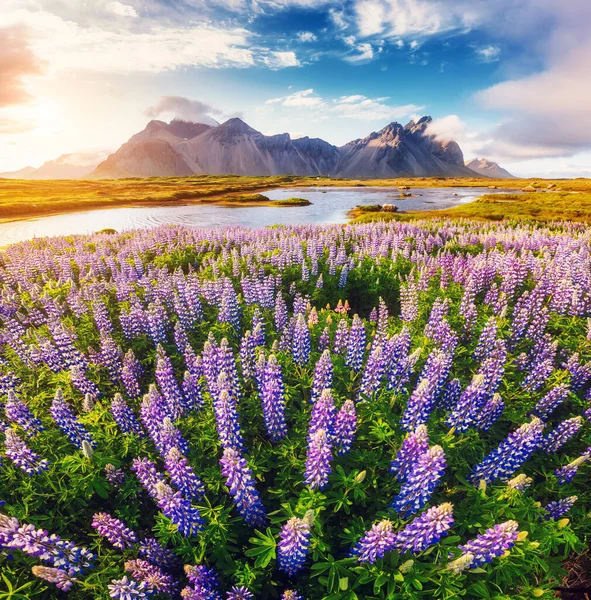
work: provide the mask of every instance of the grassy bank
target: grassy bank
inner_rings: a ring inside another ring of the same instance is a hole
[[[591,181],[583,179],[556,181],[468,179],[448,178],[411,178],[367,180],[349,180],[309,177],[285,176],[259,177],[219,176],[182,177],[108,180],[77,180],[33,181],[0,179],[0,222],[70,212],[106,208],[176,205],[184,205],[203,202],[224,204],[292,206],[303,205],[301,199],[279,203],[270,201],[263,195],[266,190],[279,187],[407,187],[411,189],[423,187],[486,187],[492,185],[512,189],[520,189],[533,183],[545,188],[551,183],[565,190],[514,196],[484,196],[482,200],[447,211],[439,211],[436,216],[470,216],[485,218],[500,218],[507,215],[551,219],[563,217],[581,220],[591,219]],[[418,215],[435,216],[431,213],[385,214],[360,214],[359,220],[374,220],[378,218],[414,218]],[[575,195],[564,192],[582,192]]]

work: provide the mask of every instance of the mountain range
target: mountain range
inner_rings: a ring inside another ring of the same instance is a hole
[[[490,161],[484,158],[481,159],[475,158],[465,163],[468,168],[483,176],[494,178],[516,178],[505,169],[499,166],[497,162]]]
[[[509,173],[485,159],[471,161],[466,166],[460,146],[454,141],[441,141],[428,131],[432,118],[426,116],[404,125],[394,122],[376,132],[338,147],[318,138],[303,137],[294,139],[287,133],[267,136],[251,127],[238,117],[215,125],[173,119],[170,123],[152,119],[142,131],[133,136],[116,151],[100,162],[74,161],[81,153],[65,155],[36,169],[30,167],[10,173],[0,173],[0,177],[33,179],[72,178],[105,178],[185,176],[196,174],[224,175],[228,174],[257,176],[285,174],[350,178],[383,178],[424,176],[467,177],[482,175],[489,177],[510,177]]]
[[[56,159],[45,162],[41,167],[36,168],[28,166],[18,170],[4,173],[0,173],[0,178],[15,179],[41,180],[56,179],[79,179],[87,177],[95,170],[97,165],[104,159],[107,154],[104,150],[96,152],[79,152],[68,154],[63,154]]]

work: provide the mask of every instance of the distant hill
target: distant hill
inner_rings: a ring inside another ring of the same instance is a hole
[[[416,122],[412,121],[405,126],[395,122],[365,138],[337,147],[319,138],[306,138],[292,139],[288,133],[266,136],[236,117],[216,126],[174,120],[170,123],[150,121],[144,130],[133,136],[117,151],[100,164],[91,176],[97,178],[110,178],[197,174],[277,175],[282,174],[367,178],[406,176],[474,176],[474,172],[465,166],[462,152],[456,141],[441,142],[425,132],[432,118],[424,117]]]
[[[0,178],[15,179],[45,180],[48,179],[78,179],[89,175],[105,157],[106,152],[76,152],[78,153],[64,154],[56,159],[45,162],[41,167],[37,168],[29,166],[19,170],[10,172],[0,173]]]
[[[480,175],[493,178],[514,178],[514,176],[505,169],[499,166],[496,162],[490,161],[484,158],[481,159],[475,158],[466,162],[466,166]]]

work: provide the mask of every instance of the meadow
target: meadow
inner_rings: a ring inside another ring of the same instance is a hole
[[[376,220],[429,218],[436,216],[481,218],[491,220],[506,218],[521,218],[546,221],[562,218],[585,221],[591,220],[591,181],[586,179],[562,180],[494,180],[482,178],[412,178],[365,180],[348,180],[319,177],[277,176],[271,177],[216,176],[183,177],[107,180],[68,180],[34,181],[0,179],[0,222],[72,212],[104,208],[183,205],[202,203],[257,205],[278,205],[268,201],[264,194],[266,190],[282,187],[399,187],[404,188],[427,187],[480,187],[495,186],[519,190],[532,184],[539,188],[538,192],[523,194],[486,195],[476,202],[435,215],[428,212],[368,215],[352,214],[361,222]],[[284,206],[298,206],[295,202],[283,203]]]
[[[163,227],[129,232],[38,239],[7,247],[0,262],[0,387],[2,430],[0,480],[0,599],[253,599],[506,599],[555,598],[557,588],[589,585],[585,559],[589,547],[591,443],[591,241],[584,224],[429,220],[351,225],[274,227],[264,229]]]

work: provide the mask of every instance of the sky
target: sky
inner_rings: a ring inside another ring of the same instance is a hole
[[[434,117],[430,132],[442,139],[456,139],[467,158],[484,157],[496,161],[516,175],[555,177],[591,176],[591,6],[590,0],[349,0],[344,2],[313,0],[0,0],[0,172],[38,165],[66,153],[77,153],[77,160],[91,162],[115,150],[153,118],[169,120],[175,117],[204,122],[222,121],[237,115],[264,134],[289,133],[294,137],[320,137],[338,146],[397,121],[404,123],[426,114]]]

